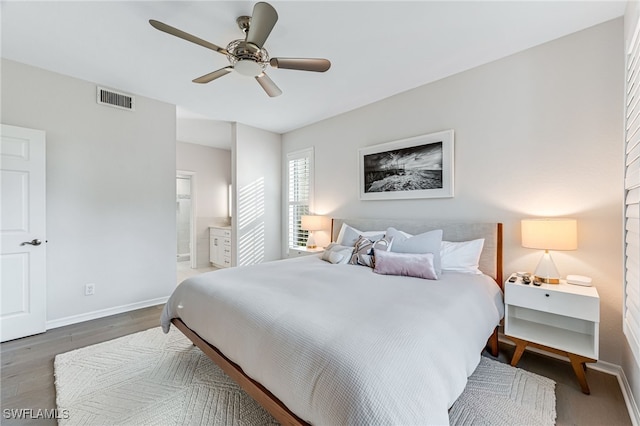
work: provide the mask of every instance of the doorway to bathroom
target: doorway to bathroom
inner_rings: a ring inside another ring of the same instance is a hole
[[[176,207],[177,255],[178,269],[191,268],[196,268],[195,219],[195,193],[194,189],[195,177],[195,173],[184,171],[178,171],[176,175]]]

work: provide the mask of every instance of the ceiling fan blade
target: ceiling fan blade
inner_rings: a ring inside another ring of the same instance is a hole
[[[270,61],[270,65],[275,68],[289,69],[298,70],[320,72],[326,72],[331,66],[330,60],[318,58],[272,58]]]
[[[214,44],[178,29],[171,26],[152,19],[148,21],[153,27],[159,30],[169,34],[183,39],[202,46],[226,55],[228,53],[225,49]]]
[[[204,75],[193,80],[194,83],[198,83],[202,84],[210,82],[229,73],[234,69],[231,65],[227,67],[223,68]]]
[[[259,2],[254,7],[249,30],[247,34],[246,41],[262,48],[265,42],[278,19],[278,15],[275,9],[270,4],[263,2]]]
[[[255,78],[265,91],[270,97],[276,97],[282,94],[281,90],[265,73],[261,73],[261,74],[255,77]]]

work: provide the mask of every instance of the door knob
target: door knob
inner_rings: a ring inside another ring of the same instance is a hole
[[[28,245],[38,246],[42,244],[42,242],[41,241],[37,239],[34,239],[31,241],[21,243],[21,246]]]

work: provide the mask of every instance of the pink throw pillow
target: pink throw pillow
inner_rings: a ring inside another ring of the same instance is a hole
[[[392,275],[407,276],[434,280],[438,279],[434,266],[434,257],[433,253],[424,253],[420,254],[387,252],[382,250],[374,249],[374,255],[375,259],[374,268],[374,272],[386,275]]]

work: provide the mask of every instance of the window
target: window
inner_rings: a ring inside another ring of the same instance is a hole
[[[623,329],[637,362],[640,366],[640,42],[638,38],[638,27],[628,49],[626,68],[626,81],[625,166],[625,231],[625,273],[624,292]]]
[[[313,148],[303,150],[287,154],[287,218],[288,248],[305,247],[309,231],[301,230],[301,216],[310,214],[313,195]]]

